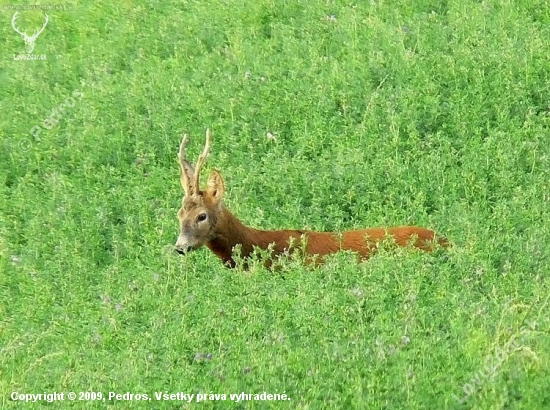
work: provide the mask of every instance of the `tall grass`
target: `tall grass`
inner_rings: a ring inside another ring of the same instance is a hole
[[[50,20],[33,51],[47,60],[14,60],[12,55],[25,53],[23,39],[9,26],[14,10],[1,8],[0,169],[0,402],[3,409],[21,406],[11,393],[81,392],[148,394],[152,401],[78,401],[77,406],[102,409],[108,402],[122,408],[195,408],[202,404],[180,400],[157,400],[154,393],[227,394],[227,400],[203,401],[203,408],[281,408],[314,409],[419,408],[546,409],[550,402],[548,276],[550,232],[550,108],[550,11],[547,2],[404,1],[382,2],[261,0],[256,2],[67,2],[65,10],[47,10]],[[454,246],[444,253],[428,254],[407,250],[384,252],[359,265],[349,253],[338,254],[316,271],[289,260],[277,274],[255,265],[250,271],[228,271],[206,248],[182,258],[172,252],[178,229],[175,216],[182,197],[176,153],[182,132],[191,134],[190,155],[198,155],[206,126],[213,129],[214,142],[207,168],[221,169],[227,184],[226,206],[253,227],[331,230],[410,224],[430,227],[449,238]],[[230,401],[229,393],[263,393],[285,393],[291,401]],[[43,10],[21,10],[18,25],[29,33],[43,24]],[[49,128],[43,122],[75,93],[83,93]],[[68,399],[50,404],[63,409],[74,406]],[[37,125],[42,130],[36,139],[29,131]]]

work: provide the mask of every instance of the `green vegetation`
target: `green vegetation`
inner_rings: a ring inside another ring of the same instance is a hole
[[[110,401],[116,408],[357,409],[547,409],[550,405],[549,267],[550,255],[550,5],[545,1],[292,1],[276,0],[208,2],[190,1],[138,2],[68,2],[66,10],[47,10],[51,21],[37,39],[33,54],[48,56],[44,61],[13,60],[13,54],[25,53],[25,42],[9,25],[14,10],[1,9],[0,97],[0,408],[104,408],[107,402],[91,401],[22,404],[9,398],[13,392],[30,393],[82,391],[148,394],[151,402]],[[182,258],[172,252],[178,231],[176,215],[182,197],[176,153],[182,132],[190,133],[190,157],[202,150],[205,127],[212,127],[214,142],[207,169],[219,168],[227,181],[226,205],[244,222],[255,227],[330,230],[409,224],[430,227],[452,240],[453,248],[428,255],[414,250],[385,251],[358,265],[350,254],[338,254],[318,270],[307,269],[291,259],[275,274],[258,265],[249,271],[227,270],[206,248]],[[156,401],[154,392],[227,393],[227,401]],[[265,393],[287,394],[291,401],[230,401],[229,393]],[[29,33],[43,24],[43,11],[21,9],[18,24]],[[500,349],[509,350],[492,377],[476,379]],[[70,97],[75,99],[53,125],[42,121]],[[37,140],[29,132],[36,125],[42,128]],[[537,322],[532,331],[521,330],[526,322]]]

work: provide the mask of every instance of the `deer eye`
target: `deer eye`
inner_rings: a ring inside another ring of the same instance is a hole
[[[198,215],[197,220],[199,222],[205,221],[207,219],[207,215],[206,213],[202,213]]]

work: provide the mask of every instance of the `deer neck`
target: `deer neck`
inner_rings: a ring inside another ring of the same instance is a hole
[[[224,206],[219,216],[219,223],[214,232],[213,238],[207,243],[207,247],[213,252],[229,266],[234,267],[235,263],[232,257],[232,253],[235,246],[241,244],[241,252],[243,257],[249,256],[252,251],[254,246],[260,246],[256,234],[257,230],[246,226],[226,208]]]
[[[288,246],[288,241],[291,236],[298,239],[303,232],[292,230],[260,230],[249,227],[245,225],[226,208],[223,206],[219,219],[220,222],[216,228],[212,239],[207,243],[207,247],[219,257],[226,264],[231,267],[235,267],[235,262],[232,257],[233,248],[237,245],[241,245],[241,255],[244,259],[249,256],[255,247],[266,249],[271,243],[275,243],[275,253],[279,253],[285,250]]]

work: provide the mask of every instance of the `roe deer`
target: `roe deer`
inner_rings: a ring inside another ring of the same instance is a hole
[[[246,226],[223,205],[222,200],[225,189],[221,174],[217,171],[212,171],[208,179],[206,190],[199,189],[199,175],[209,153],[211,145],[211,131],[206,129],[206,142],[203,152],[199,155],[195,168],[185,157],[185,149],[188,142],[188,136],[184,134],[179,150],[178,157],[181,169],[181,183],[185,193],[178,215],[180,226],[180,233],[175,246],[176,251],[182,255],[205,245],[213,252],[229,267],[236,267],[232,255],[235,245],[241,245],[241,256],[246,259],[256,247],[266,250],[271,245],[272,257],[288,252],[291,246],[304,249],[308,262],[322,262],[324,256],[342,250],[350,250],[358,253],[362,259],[368,258],[372,252],[376,250],[377,243],[389,236],[400,246],[412,245],[426,251],[430,251],[434,248],[435,234],[432,230],[413,226],[403,226],[387,228],[376,228],[348,231],[338,234],[330,232],[317,232],[301,230],[259,230]],[[448,246],[448,241],[444,238],[438,238],[437,243],[442,246]],[[272,264],[268,259],[266,266]]]

